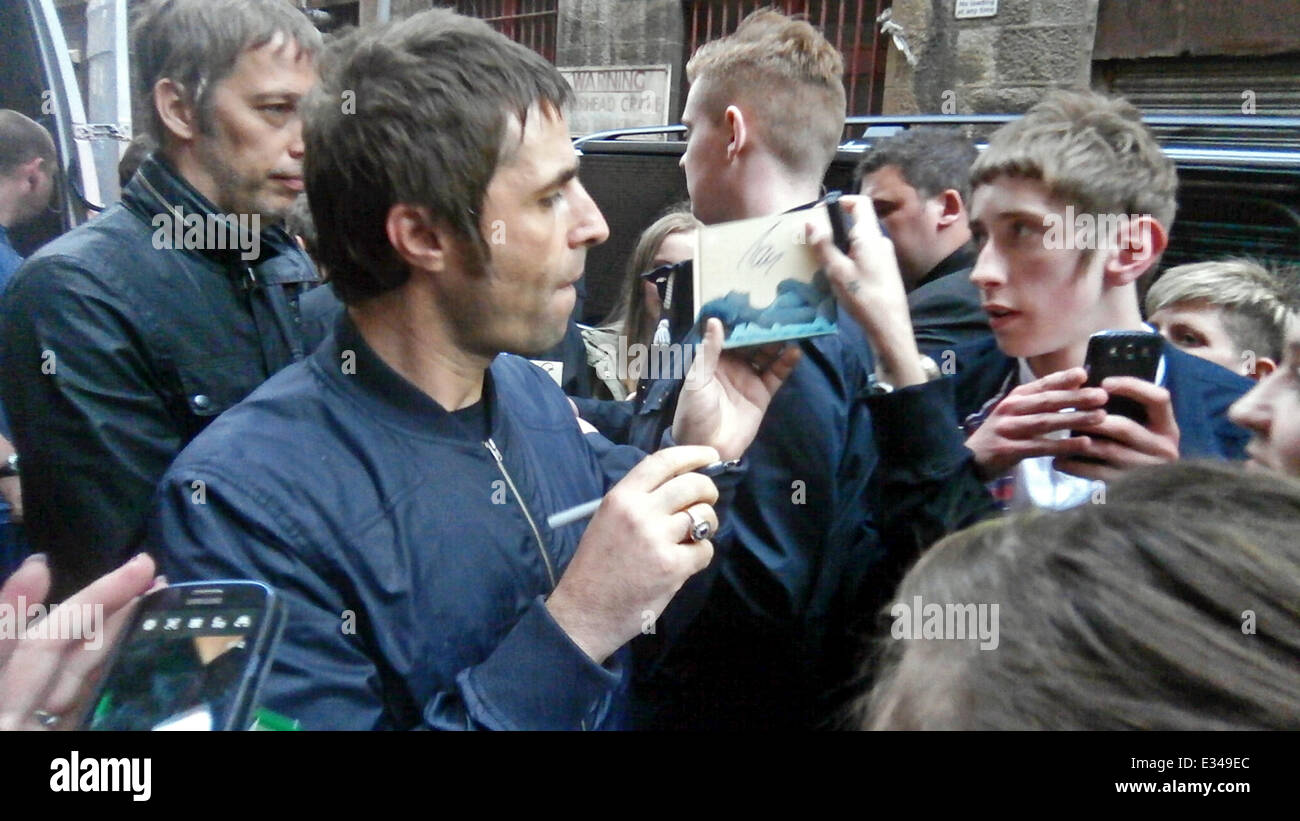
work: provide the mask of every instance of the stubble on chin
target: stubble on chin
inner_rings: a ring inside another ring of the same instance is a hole
[[[217,201],[213,203],[218,213],[225,215],[259,215],[263,226],[282,223],[292,204],[292,200],[283,201],[273,198],[268,190],[269,178],[251,178],[240,175],[237,171],[212,153],[204,152],[200,158],[208,174],[217,182]]]

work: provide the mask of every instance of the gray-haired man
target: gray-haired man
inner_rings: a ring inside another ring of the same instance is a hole
[[[145,128],[160,147],[125,188],[122,203],[41,249],[16,273],[0,304],[0,388],[21,457],[27,526],[32,549],[49,554],[54,580],[52,598],[59,599],[123,562],[139,539],[155,484],[173,458],[205,425],[281,368],[309,352],[298,314],[297,294],[318,278],[309,261],[276,224],[303,188],[299,100],[318,82],[314,62],[321,38],[302,13],[283,0],[153,0],[137,20],[133,53]]]

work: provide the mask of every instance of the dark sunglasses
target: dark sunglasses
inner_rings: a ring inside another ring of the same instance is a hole
[[[657,289],[661,302],[665,301],[669,284],[679,272],[691,272],[694,261],[688,259],[677,263],[663,265],[638,276],[644,281],[654,283]]]
[[[639,275],[642,280],[648,282],[653,283],[656,287],[661,303],[666,295],[668,284],[671,280],[674,272],[677,266],[673,264],[664,264],[652,270]]]

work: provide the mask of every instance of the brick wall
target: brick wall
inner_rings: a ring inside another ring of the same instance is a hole
[[[1099,0],[1000,0],[996,16],[969,20],[954,19],[955,0],[893,0],[893,15],[918,61],[912,67],[891,43],[888,59],[884,113],[1018,113],[1028,108],[1052,87],[1088,87]]]

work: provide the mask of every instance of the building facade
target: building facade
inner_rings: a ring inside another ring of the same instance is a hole
[[[744,15],[764,5],[807,16],[845,54],[849,114],[1014,113],[1024,110],[1051,88],[1088,86],[1126,95],[1148,112],[1196,114],[1300,114],[1300,19],[1294,0],[1170,0],[1156,4],[1128,0],[347,0],[304,0],[325,31],[391,17],[399,18],[439,4],[482,18],[507,35],[537,51],[563,69],[579,94],[572,118],[576,133],[678,122],[686,88],[684,65],[697,45],[733,31]],[[74,61],[84,67],[87,0],[56,0]]]

